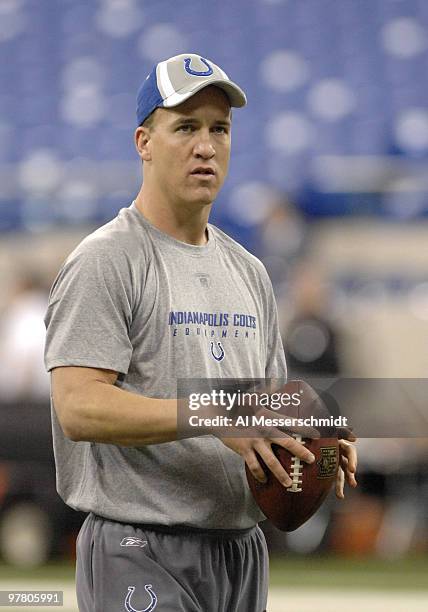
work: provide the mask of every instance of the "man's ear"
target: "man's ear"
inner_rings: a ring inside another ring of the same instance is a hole
[[[135,145],[138,153],[140,157],[143,161],[151,161],[151,152],[150,141],[151,141],[150,134],[150,128],[142,126],[139,126],[135,132]]]

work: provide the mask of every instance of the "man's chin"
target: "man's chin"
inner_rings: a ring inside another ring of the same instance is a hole
[[[212,204],[216,197],[219,190],[215,190],[206,188],[200,188],[195,190],[189,198],[189,201],[197,203],[201,205],[208,205]]]

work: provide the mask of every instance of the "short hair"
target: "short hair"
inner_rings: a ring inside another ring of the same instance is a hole
[[[156,109],[144,120],[144,121],[141,125],[140,123],[140,127],[144,127],[150,129],[152,129],[154,125],[154,116]]]

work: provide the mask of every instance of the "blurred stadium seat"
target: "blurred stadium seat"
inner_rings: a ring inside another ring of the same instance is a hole
[[[54,3],[47,0],[1,0],[0,13],[0,172],[9,178],[0,185],[0,231],[82,223],[100,223],[112,217],[120,207],[128,204],[137,190],[139,170],[132,143],[135,92],[154,62],[174,54],[193,49],[223,65],[248,92],[249,104],[245,113],[236,113],[234,136],[234,157],[231,176],[214,211],[214,220],[227,223],[234,188],[251,180],[264,181],[292,195],[307,215],[378,214],[389,217],[418,217],[428,212],[426,179],[420,180],[428,154],[428,110],[426,76],[428,64],[428,5],[420,0],[306,0],[302,2],[287,0],[238,0],[226,8],[221,1],[207,3],[197,11],[192,0],[182,0],[178,11],[171,0],[143,4],[134,0],[99,0],[91,3],[75,0]],[[326,156],[358,162],[361,156],[377,156],[378,182],[360,185],[362,193],[373,193],[368,207],[366,198],[355,198],[356,185],[349,179],[348,184],[334,187],[318,162]],[[392,155],[401,159],[400,174],[408,180],[400,185],[400,204],[393,198],[398,186],[380,181]],[[112,162],[119,165],[107,190],[102,179]],[[85,162],[71,173],[69,164],[80,159]],[[70,204],[75,196],[79,203],[77,213]],[[245,242],[247,229],[238,230]]]

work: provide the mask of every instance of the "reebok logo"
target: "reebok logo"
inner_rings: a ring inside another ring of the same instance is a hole
[[[147,545],[147,541],[138,538],[132,537],[127,537],[123,538],[120,544],[120,546],[128,547],[132,546],[137,547],[143,547]]]

